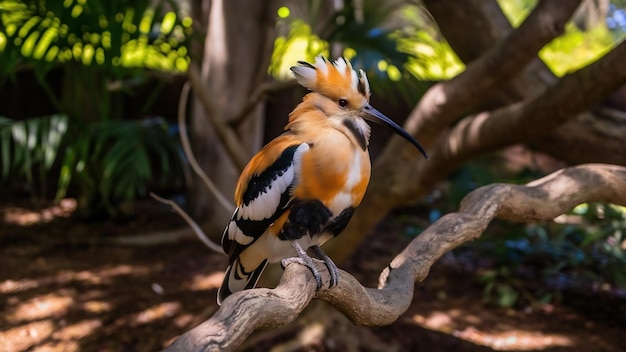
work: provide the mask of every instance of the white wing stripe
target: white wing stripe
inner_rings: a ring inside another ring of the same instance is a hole
[[[307,152],[310,148],[308,144],[304,143],[303,144],[299,146],[296,150],[294,154],[293,167],[296,170],[294,176],[294,183],[297,184],[301,182],[302,158],[303,154]]]
[[[303,153],[309,150],[309,145],[304,143],[295,150],[292,163],[288,168],[284,170],[283,174],[271,182],[269,186],[247,205],[241,205],[236,218],[246,220],[254,220],[258,221],[269,218],[275,213],[280,204],[281,196],[294,182],[295,177],[299,172],[301,164],[301,160]]]
[[[251,244],[254,239],[254,237],[249,236],[245,235],[237,225],[235,221],[231,221],[228,226],[228,236],[229,240],[233,240],[240,244],[245,245]]]

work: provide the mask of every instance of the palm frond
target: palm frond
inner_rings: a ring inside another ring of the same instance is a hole
[[[164,0],[159,1],[139,0],[131,4],[127,1],[86,0],[81,1],[4,0],[0,8],[0,42],[5,44],[0,46],[2,73],[8,74],[15,71],[19,64],[28,64],[43,73],[58,62],[76,61],[86,66],[97,65],[112,74],[120,73],[136,67],[176,71],[185,71],[189,59],[186,44],[191,33],[191,19],[179,17],[175,11],[165,12],[162,7],[165,2],[177,9],[175,2]]]

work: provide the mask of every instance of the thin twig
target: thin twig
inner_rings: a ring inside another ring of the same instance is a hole
[[[219,115],[216,107],[209,93],[203,83],[200,72],[196,65],[193,64],[189,66],[188,73],[189,81],[193,89],[194,94],[199,101],[212,126],[215,130],[217,136],[235,165],[239,170],[243,170],[248,161],[248,156],[241,144],[240,139],[236,134],[235,131],[226,124],[224,119]]]
[[[225,254],[222,247],[210,240],[196,222],[179,206],[175,202],[161,197],[150,191],[149,195],[156,200],[164,204],[168,205],[177,213],[183,218],[192,229],[199,239],[208,247],[212,250],[223,255]]]
[[[186,111],[186,107],[190,89],[190,83],[186,82],[183,87],[181,92],[178,111],[178,121],[179,133],[183,149],[190,165],[196,174],[200,177],[207,187],[213,194],[223,207],[229,212],[235,209],[235,205],[227,199],[215,184],[202,169],[199,165],[192,151],[187,133],[187,130],[185,122]]]
[[[234,117],[228,121],[229,125],[235,127],[239,126],[243,122],[244,122],[251,112],[260,102],[266,98],[269,93],[270,93],[297,86],[297,81],[292,79],[287,81],[276,81],[266,82],[258,86],[253,93],[247,103],[241,111]]]

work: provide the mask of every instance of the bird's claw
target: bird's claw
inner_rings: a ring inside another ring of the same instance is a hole
[[[306,267],[310,270],[316,281],[317,285],[317,291],[322,287],[322,281],[321,276],[314,263],[309,256],[308,260],[304,259],[306,258],[299,257],[292,257],[286,258],[281,260],[281,265],[284,270],[288,264],[297,263],[302,265]]]
[[[327,254],[324,253],[319,246],[316,245],[311,247],[317,256],[323,261],[327,268],[329,272],[330,278],[330,282],[329,287],[331,288],[337,285],[339,280],[339,270],[336,265]]]
[[[321,276],[315,264],[310,256],[302,248],[297,241],[291,241],[292,245],[298,255],[297,257],[286,258],[280,261],[283,269],[289,264],[293,262],[306,266],[312,273],[317,283],[317,289],[319,290],[322,286]],[[323,252],[319,246],[315,245],[310,247],[315,253],[324,263],[329,271],[330,279],[329,288],[331,288],[339,283],[339,270],[330,257]]]

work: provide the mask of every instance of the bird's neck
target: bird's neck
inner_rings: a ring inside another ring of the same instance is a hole
[[[285,130],[290,130],[294,133],[302,135],[315,136],[340,132],[347,137],[354,146],[366,152],[369,143],[370,133],[370,127],[359,115],[351,116],[333,116],[332,112],[317,100],[314,93],[309,93],[303,100],[293,111],[289,117],[289,123],[285,126]]]

